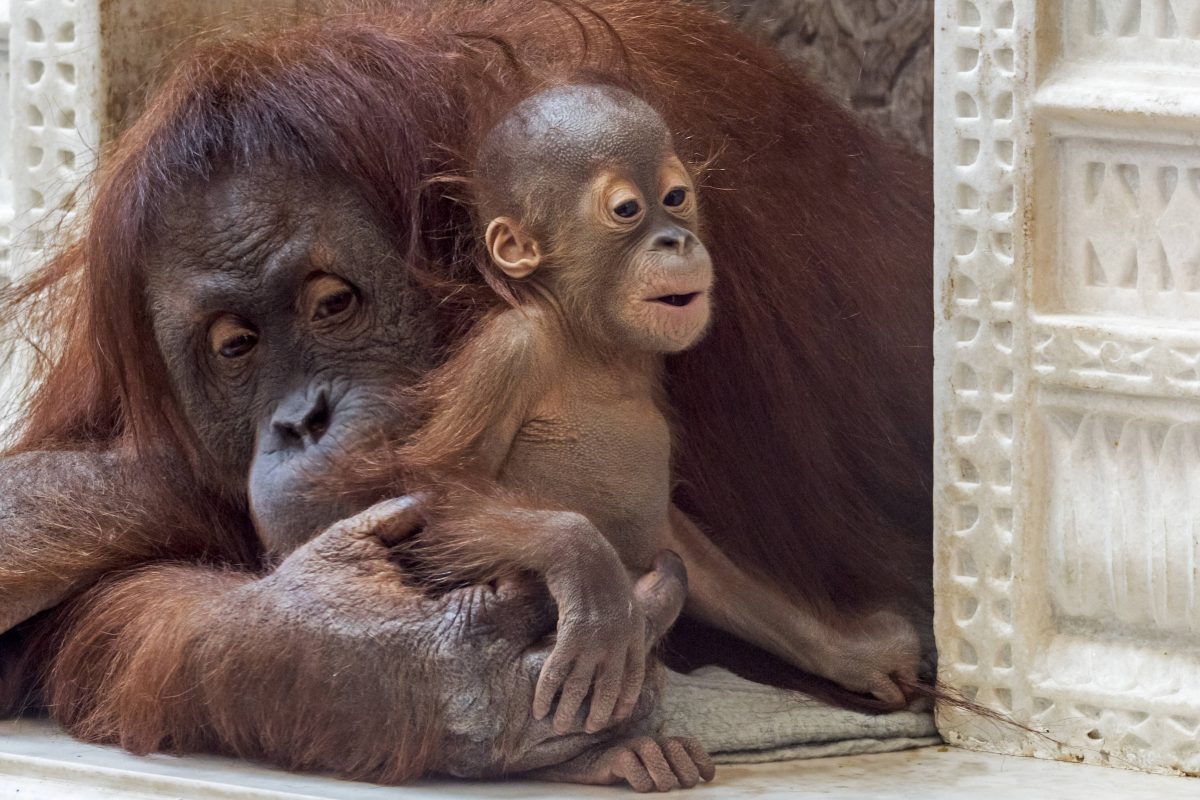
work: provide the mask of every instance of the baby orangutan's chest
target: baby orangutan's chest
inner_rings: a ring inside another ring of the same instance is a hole
[[[588,398],[583,392],[544,401],[520,428],[500,475],[502,484],[587,516],[619,551],[628,568],[647,569],[666,525],[670,491],[670,430],[663,416],[649,398]]]

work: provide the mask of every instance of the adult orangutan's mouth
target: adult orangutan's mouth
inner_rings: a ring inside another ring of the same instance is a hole
[[[654,302],[656,302],[675,307],[687,307],[695,298],[699,296],[700,292],[692,292],[683,294],[673,294],[652,298]]]

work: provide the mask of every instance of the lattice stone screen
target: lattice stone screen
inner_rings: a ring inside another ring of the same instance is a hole
[[[942,677],[967,695],[1052,738],[1044,738],[943,708],[938,723],[949,742],[969,747],[1170,772],[1200,772],[1200,122],[1200,0],[939,0],[936,26],[937,352],[937,631]]]
[[[64,203],[73,197],[80,178],[92,167],[101,148],[138,109],[146,84],[156,78],[177,45],[196,32],[223,26],[244,28],[247,15],[279,13],[314,5],[315,0],[39,0],[6,0],[0,19],[10,57],[5,60],[5,71],[11,69],[3,105],[7,130],[0,179],[11,178],[8,204],[14,219],[12,228],[19,254],[10,268],[20,270],[36,256]]]

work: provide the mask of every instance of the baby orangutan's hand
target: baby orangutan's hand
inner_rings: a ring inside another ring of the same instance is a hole
[[[540,674],[534,701],[534,716],[539,720],[547,715],[559,686],[564,686],[554,721],[554,730],[561,734],[569,729],[590,687],[593,695],[584,729],[591,734],[630,716],[637,703],[645,676],[647,651],[668,631],[682,609],[687,593],[687,572],[681,559],[673,552],[666,550],[657,553],[650,571],[644,574],[631,589],[624,569],[582,594],[585,603],[574,602],[581,594],[558,593],[555,586],[550,588],[561,608],[557,642]],[[590,572],[598,575],[594,561]]]
[[[562,735],[570,728],[577,713],[590,692],[592,700],[584,729],[591,734],[629,715],[636,703],[645,677],[646,645],[646,624],[644,616],[635,606],[631,582],[622,567],[601,577],[594,574],[577,579],[562,578],[553,582],[550,589],[559,607],[559,617],[555,644],[541,671],[534,696],[533,712],[535,719],[542,719],[550,712],[554,697],[561,692],[554,718],[554,731]],[[593,563],[587,571],[597,572]]]

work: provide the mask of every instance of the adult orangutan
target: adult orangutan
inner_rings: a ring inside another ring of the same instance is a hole
[[[400,437],[415,421],[389,397],[435,365],[479,311],[483,285],[463,268],[475,229],[453,194],[452,178],[493,98],[582,77],[626,87],[661,110],[686,161],[710,163],[700,192],[719,275],[714,330],[702,345],[670,364],[668,386],[682,441],[676,499],[744,567],[788,593],[799,611],[841,628],[882,607],[904,612],[924,628],[928,588],[929,201],[923,167],[878,141],[779,60],[717,17],[671,1],[594,2],[589,8],[513,0],[384,9],[249,42],[212,46],[188,60],[105,162],[84,232],[10,299],[10,314],[43,315],[48,358],[16,445],[0,465],[0,631],[3,705],[11,709],[32,691],[77,735],[142,751],[206,749],[382,780],[403,780],[438,763],[421,731],[426,714],[395,663],[409,652],[379,630],[396,622],[386,583],[399,580],[383,542],[353,547],[340,526],[274,565],[261,559],[248,506],[247,474],[256,455],[316,478],[338,449],[381,433]],[[357,492],[334,504],[314,496],[277,496],[270,505],[310,535],[380,498]],[[398,725],[414,737],[401,747],[390,734]]]

